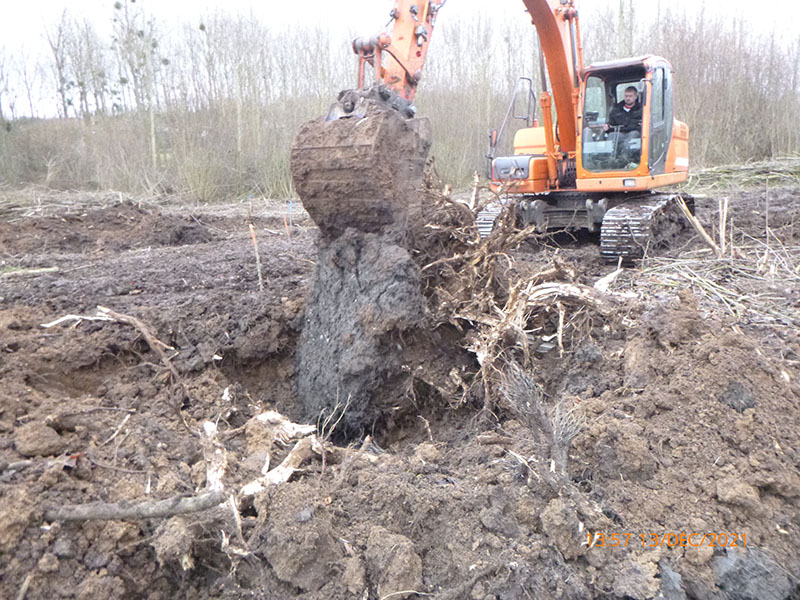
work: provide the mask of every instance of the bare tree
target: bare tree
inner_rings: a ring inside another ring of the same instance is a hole
[[[114,119],[93,118],[92,132],[75,120],[41,124],[8,138],[5,150],[23,179],[35,180],[43,161],[26,166],[21,144],[58,163],[48,180],[95,181],[98,185],[133,191],[151,190],[156,186],[186,192],[206,200],[257,191],[277,196],[292,193],[288,168],[289,148],[299,123],[324,113],[339,91],[354,84],[354,59],[346,41],[317,27],[277,31],[251,15],[212,14],[161,37],[156,22],[147,18],[138,0],[116,0],[111,45],[86,22],[75,22],[64,13],[48,34],[49,54],[44,71],[13,59],[12,74],[0,78],[0,112],[9,119],[13,96],[41,115],[37,94],[56,98],[59,116],[114,114]],[[726,16],[678,12],[666,5],[654,13],[634,6],[631,0],[606,0],[585,5],[583,40],[587,62],[612,59],[622,54],[652,53],[667,56],[675,68],[676,117],[688,123],[691,130],[691,153],[693,166],[738,162],[790,153],[800,146],[800,130],[793,125],[800,119],[800,41],[789,45],[754,34],[751,27]],[[520,75],[538,77],[536,30],[525,17],[506,20],[487,10],[462,19],[442,15],[417,98],[419,114],[432,117],[438,173],[451,184],[465,183],[483,166],[487,129],[498,127],[509,102],[515,79]],[[748,118],[758,106],[759,120]]]
[[[156,120],[157,100],[155,82],[155,69],[161,62],[157,56],[158,44],[154,20],[147,19],[141,6],[135,4],[135,0],[120,0],[115,3],[114,32],[114,45],[120,59],[120,64],[125,66],[127,76],[122,76],[119,81],[131,82],[137,110],[146,110],[148,117],[148,129],[150,160],[153,169],[157,169],[158,157],[156,130]]]
[[[105,113],[106,109],[106,57],[103,45],[93,26],[87,19],[81,22],[70,22],[64,42],[65,47],[66,63],[68,70],[65,74],[68,81],[67,87],[78,90],[78,105],[75,110],[79,115],[86,117],[96,112]]]
[[[54,28],[46,30],[45,35],[47,42],[51,52],[53,61],[52,65],[59,101],[58,110],[60,116],[67,117],[69,104],[67,96],[68,85],[67,72],[66,39],[70,23],[70,19],[66,8],[62,13]]]
[[[33,99],[34,90],[39,82],[40,76],[40,68],[38,63],[26,58],[27,54],[23,49],[17,57],[15,68],[18,81],[22,83],[25,91],[25,98],[28,104],[29,115],[34,119],[38,112]]]
[[[9,93],[9,77],[7,65],[8,60],[6,54],[5,47],[0,47],[0,124],[3,124],[6,120],[4,112],[4,99],[8,97]]]

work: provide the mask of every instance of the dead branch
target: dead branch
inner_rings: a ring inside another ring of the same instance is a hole
[[[553,266],[534,275],[531,281],[535,285],[552,281],[573,282],[577,279],[578,275],[575,269],[565,264],[558,258],[558,253],[552,257]]]
[[[224,476],[228,463],[227,454],[223,445],[218,439],[217,432],[217,427],[215,423],[208,421],[203,424],[204,436],[201,437],[201,443],[206,464],[206,488],[210,490],[221,491],[223,488],[222,477]]]
[[[249,496],[254,495],[262,491],[268,486],[287,482],[305,461],[313,457],[314,452],[313,447],[316,436],[309,436],[298,441],[293,448],[280,465],[263,476],[247,484],[241,488],[240,494],[244,496]]]
[[[473,189],[471,195],[469,207],[473,211],[476,209],[479,203],[479,195],[480,177],[477,171],[475,171],[473,177]]]
[[[367,435],[364,439],[359,449],[354,454],[347,451],[349,455],[343,462],[340,471],[335,480],[332,486],[326,495],[330,497],[333,497],[347,479],[355,462],[362,458],[372,442],[371,436]]]
[[[114,311],[106,307],[97,305],[98,315],[108,317],[115,321],[133,326],[144,338],[150,349],[157,354],[162,363],[171,374],[173,382],[183,396],[188,396],[186,389],[178,372],[164,350],[175,350],[172,346],[166,344],[157,338],[148,324],[135,317]],[[186,430],[190,432],[193,436],[198,437],[198,433],[192,430],[188,425],[180,408],[181,404],[180,400],[173,399],[173,408]]]
[[[433,594],[419,591],[415,590],[403,590],[390,593],[381,597],[379,600],[390,600],[398,596],[406,596],[410,595],[425,596],[433,596]]]
[[[719,208],[719,228],[720,250],[721,254],[725,256],[726,250],[726,237],[729,203],[729,199],[726,197],[718,200]],[[732,244],[730,248],[734,248]]]
[[[51,322],[39,325],[43,328],[50,328],[68,321],[76,321],[78,325],[82,321],[114,321],[110,318],[105,316],[91,316],[70,314],[61,317]]]
[[[117,437],[128,421],[130,419],[131,413],[128,413],[123,419],[122,421],[112,434],[112,435],[99,445],[101,447],[106,445],[112,441]]]
[[[677,196],[678,205],[685,217],[706,243],[714,252],[718,258],[722,258],[725,254],[707,232],[697,217],[692,214],[682,196]]]
[[[68,505],[56,508],[47,509],[44,514],[44,520],[49,521],[123,520],[135,520],[157,518],[163,518],[198,512],[212,508],[226,501],[226,495],[223,491],[217,490],[194,496],[176,496],[164,500],[140,503],[131,505],[127,502],[113,503],[93,503],[78,505]]]
[[[97,467],[111,470],[128,474],[145,474],[149,472],[145,470],[140,470],[128,469],[111,465],[105,464],[97,461],[88,451],[85,455],[87,459],[93,465]]]
[[[532,307],[553,305],[558,301],[577,303],[588,306],[604,315],[610,315],[617,307],[617,303],[613,297],[594,288],[586,285],[575,283],[568,283],[552,282],[529,287],[525,292],[527,299],[528,306]]]
[[[624,270],[622,267],[622,257],[619,257],[617,269],[598,280],[594,283],[593,287],[597,290],[603,293],[608,293],[610,285],[622,274]]]
[[[55,266],[53,267],[23,269],[17,269],[5,272],[0,275],[0,279],[10,278],[18,276],[35,275],[58,272],[60,268]]]
[[[144,338],[148,345],[159,357],[164,365],[178,382],[180,379],[177,371],[171,363],[169,358],[164,351],[165,349],[171,351],[175,348],[166,344],[158,339],[148,324],[135,317],[114,311],[112,309],[98,305],[97,310],[99,315],[109,317],[111,320],[133,326]]]
[[[491,431],[489,432],[485,432],[477,435],[476,440],[480,445],[511,445],[514,441],[511,437],[503,435]]]
[[[24,600],[26,596],[31,583],[33,578],[33,574],[29,573],[24,580],[20,588],[16,597],[16,600]]]
[[[286,445],[292,439],[296,437],[309,435],[315,431],[315,427],[312,425],[293,423],[285,416],[275,411],[267,411],[252,418],[258,422],[263,424],[272,430],[274,440],[281,444]]]
[[[503,567],[503,563],[497,563],[482,568],[478,570],[467,580],[454,588],[442,592],[436,596],[436,600],[459,600],[468,597],[470,593],[477,583],[486,576],[495,574]]]
[[[249,229],[254,249],[257,271],[259,290],[262,293],[264,289],[263,281],[262,268],[260,256],[256,234],[254,226],[252,222],[249,225]],[[288,224],[287,226],[287,233],[288,231]]]

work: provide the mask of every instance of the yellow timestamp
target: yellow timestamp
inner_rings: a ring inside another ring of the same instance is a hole
[[[585,544],[592,548],[597,547],[624,548],[630,544],[639,545],[644,548],[669,547],[718,547],[722,548],[733,547],[747,547],[747,533],[703,532],[681,532],[641,533],[619,532],[615,533],[597,532],[591,533],[587,532]]]

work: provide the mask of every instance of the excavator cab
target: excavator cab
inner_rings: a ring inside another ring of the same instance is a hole
[[[653,55],[636,58],[595,64],[584,70],[575,94],[575,150],[565,148],[563,125],[550,119],[549,94],[542,91],[542,124],[520,128],[514,134],[513,155],[496,156],[497,140],[507,128],[508,114],[499,135],[493,135],[488,157],[490,161],[490,175],[495,189],[502,189],[513,195],[544,194],[557,191],[578,191],[592,193],[644,191],[686,181],[688,169],[688,126],[674,119],[674,100],[672,68],[665,59]],[[637,92],[641,115],[638,131],[633,131],[610,120],[611,113],[631,87]]]
[[[542,124],[520,128],[514,133],[513,154],[496,156],[498,136],[492,135],[489,154],[492,188],[516,206],[516,215],[522,227],[535,226],[537,231],[582,229],[600,232],[601,255],[608,259],[630,261],[643,256],[647,248],[664,244],[683,222],[675,194],[654,193],[654,189],[686,181],[688,174],[688,126],[674,119],[673,69],[665,59],[654,55],[596,64],[582,70],[576,60],[571,71],[561,70],[561,78],[548,73],[553,93],[545,88],[539,95]],[[479,216],[479,228],[482,234],[491,230],[498,207]],[[548,14],[544,9],[538,16],[546,25]],[[626,95],[635,99],[634,103],[620,104]],[[684,197],[691,211],[691,198]],[[629,105],[633,108],[621,113]]]
[[[623,188],[647,189],[684,180],[688,166],[688,127],[674,120],[674,97],[671,65],[664,59],[653,55],[638,58],[594,64],[586,70],[581,84],[580,95],[577,165],[578,180],[591,181],[600,187],[600,179],[619,178]],[[626,131],[618,125],[608,122],[614,106],[622,102],[626,90],[636,88],[642,113],[639,131]]]

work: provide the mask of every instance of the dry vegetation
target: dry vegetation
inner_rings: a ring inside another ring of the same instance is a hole
[[[44,184],[55,188],[109,189],[148,194],[181,193],[202,201],[261,194],[286,197],[291,194],[287,155],[295,130],[305,120],[323,113],[340,89],[353,83],[353,60],[346,42],[320,29],[277,31],[251,17],[214,15],[175,32],[144,17],[139,4],[126,0],[114,10],[113,41],[102,39],[90,24],[66,14],[47,32],[50,54],[41,64],[31,64],[8,49],[0,52],[0,139],[0,180],[13,184]],[[584,36],[587,62],[648,52],[667,56],[676,68],[678,114],[692,129],[692,162],[697,166],[747,162],[788,154],[800,147],[796,124],[800,119],[800,45],[782,45],[769,36],[756,36],[742,23],[731,23],[718,16],[687,17],[670,11],[650,23],[638,18],[629,2],[620,8],[584,7]],[[488,129],[500,126],[516,76],[537,74],[535,31],[524,18],[506,22],[480,12],[467,22],[442,16],[418,100],[420,114],[432,117],[438,170],[443,179],[459,185],[469,183],[474,170],[483,170]],[[55,105],[59,119],[30,118],[52,112]]]

